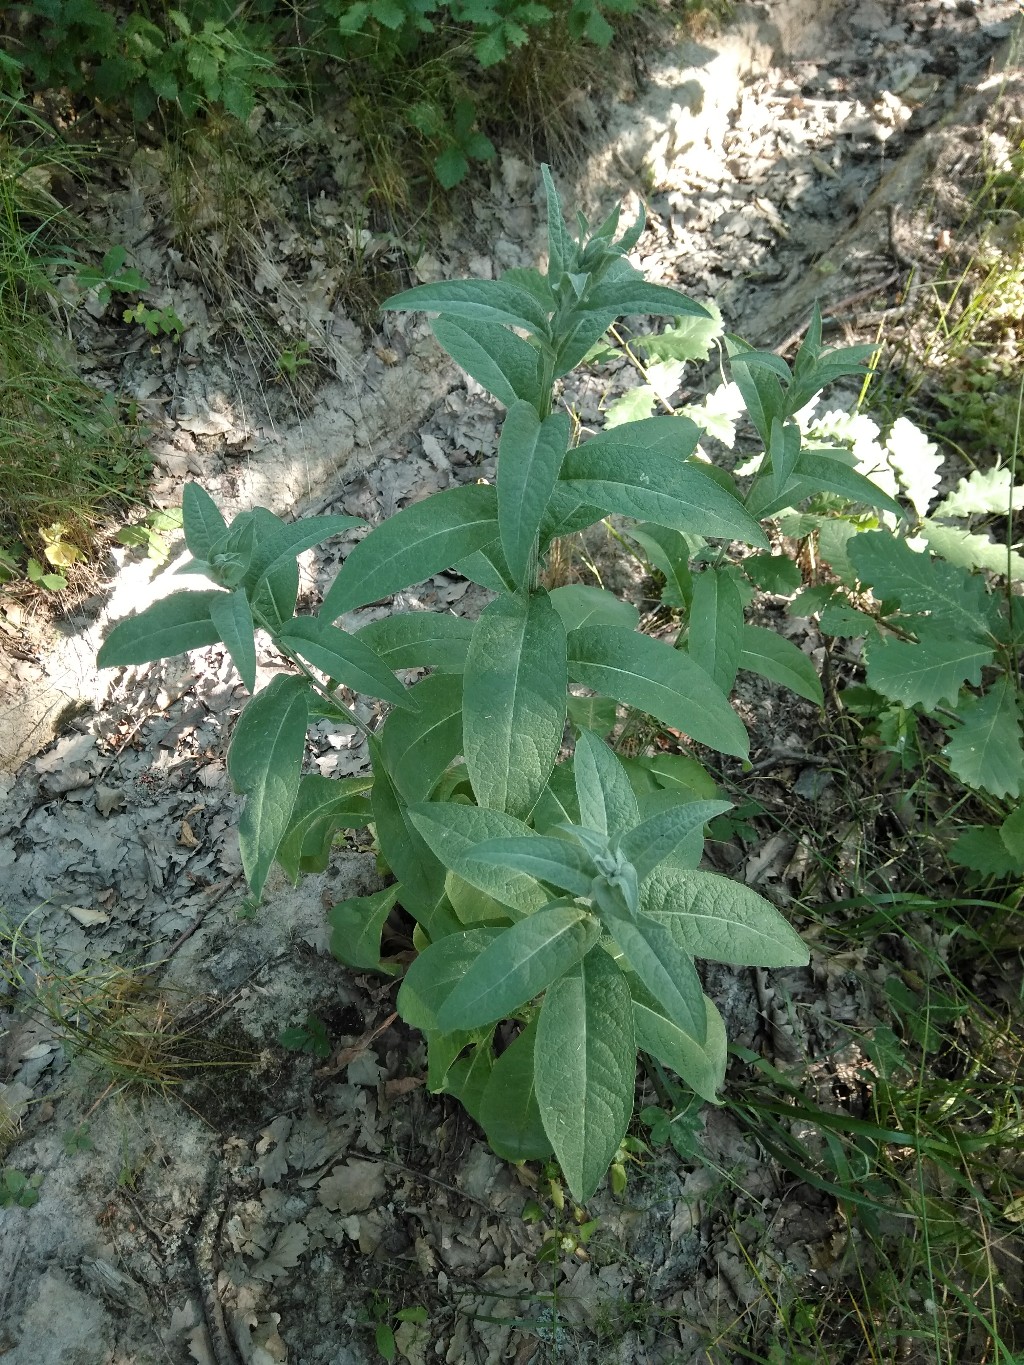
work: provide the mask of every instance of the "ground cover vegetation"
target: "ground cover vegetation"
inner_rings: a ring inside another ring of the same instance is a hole
[[[632,1135],[637,1048],[667,1108],[645,1108],[639,1132],[700,1160],[699,1103],[720,1100],[728,1042],[692,959],[777,967],[806,961],[806,948],[770,903],[735,881],[698,868],[706,834],[769,813],[762,805],[723,801],[721,774],[680,753],[645,756],[635,736],[666,728],[742,761],[747,738],[728,700],[740,671],[757,672],[821,706],[825,695],[809,658],[780,634],[744,619],[756,589],[788,593],[792,616],[816,616],[826,638],[863,640],[864,679],[840,691],[848,756],[875,752],[937,828],[920,828],[919,841],[982,878],[964,897],[929,898],[926,875],[893,894],[869,862],[854,879],[860,893],[821,912],[801,902],[805,931],[832,950],[872,951],[890,933],[913,945],[922,973],[896,974],[884,987],[893,1025],[854,1037],[862,1107],[824,1105],[802,1076],[746,1054],[754,1078],[725,1100],[782,1168],[834,1199],[846,1218],[847,1297],[813,1300],[760,1265],[763,1299],[712,1346],[751,1359],[827,1359],[846,1340],[850,1359],[885,1359],[906,1339],[938,1358],[1013,1358],[1003,1293],[1014,1264],[1001,1228],[1016,1219],[1017,1066],[1012,1020],[979,997],[965,963],[981,944],[996,959],[1007,940],[992,924],[1013,910],[1022,756],[1016,659],[1022,627],[1012,591],[1014,558],[991,562],[992,542],[968,529],[975,514],[1013,497],[1013,482],[975,473],[937,502],[938,453],[907,419],[880,426],[815,407],[825,384],[862,372],[872,348],[825,351],[815,317],[792,365],[725,335],[714,312],[646,281],[625,260],[643,224],[567,230],[549,177],[549,270],[418,287],[387,302],[390,309],[429,311],[436,340],[506,407],[495,482],[437,494],[378,525],[352,550],[316,616],[294,616],[297,552],[353,525],[351,517],[318,517],[286,525],[259,508],[228,525],[198,485],[185,486],[184,529],[193,563],[216,587],[177,593],[111,631],[100,664],[133,664],[221,639],[250,690],[255,681],[254,629],[263,629],[298,672],[278,678],[249,702],[232,738],[228,769],[246,800],[240,830],[243,867],[257,897],[275,859],[291,878],[325,867],[336,833],[370,823],[391,886],[332,909],[332,951],[351,967],[401,973],[386,944],[412,941],[397,1008],[427,1039],[428,1085],[457,1097],[507,1160],[551,1160],[581,1210],[609,1169],[614,1187],[650,1146]],[[636,608],[603,589],[550,579],[566,540],[609,515],[656,576],[669,638],[639,633]],[[329,714],[359,724],[340,686],[389,702],[388,719],[370,738],[373,776],[337,782],[301,772],[306,723]],[[399,614],[348,634],[335,621],[452,564],[495,595],[476,623],[428,613]],[[599,362],[610,346],[637,359],[638,386],[587,441],[552,401],[557,380],[578,364]],[[730,379],[699,405],[651,417],[668,368],[703,359],[722,342]],[[737,478],[707,459],[701,440],[729,440],[743,415],[761,447]],[[615,319],[645,312],[673,319],[663,333],[625,338]],[[816,557],[773,553],[761,524],[771,517]],[[790,1341],[782,1356],[761,1353],[781,1322]],[[964,806],[988,817],[965,830]]]
[[[331,911],[334,953],[351,967],[400,975],[399,1011],[427,1037],[430,1088],[458,1098],[504,1158],[543,1161],[560,1236],[594,1244],[582,1207],[600,1180],[643,1182],[652,1150],[703,1161],[701,1106],[723,1101],[780,1169],[835,1203],[841,1221],[826,1291],[816,1291],[750,1252],[759,1297],[707,1346],[714,1360],[1020,1360],[1020,1002],[1012,966],[1020,954],[1021,803],[1019,545],[1019,147],[1009,141],[975,197],[971,250],[934,283],[932,320],[897,381],[912,408],[868,390],[882,416],[812,407],[822,385],[860,371],[868,353],[827,353],[813,324],[792,366],[726,337],[712,312],[631,274],[616,222],[568,235],[552,196],[548,272],[415,289],[390,306],[431,312],[437,341],[506,407],[495,487],[453,489],[374,528],[352,553],[317,616],[294,616],[297,552],[354,523],[348,517],[284,524],[259,509],[227,525],[196,484],[184,492],[185,541],[213,589],[174,596],[112,632],[100,661],[114,666],[223,640],[250,690],[255,680],[254,630],[263,629],[296,670],[250,701],[231,741],[231,776],[246,798],[240,833],[246,872],[257,897],[275,860],[291,878],[322,868],[343,831],[370,825],[392,886]],[[0,210],[0,358],[5,477],[1,571],[59,589],[110,499],[144,500],[145,461],[121,410],[77,379],[59,338],[61,274],[106,296],[155,335],[175,322],[144,302],[145,283],[111,244],[82,244],[58,191],[74,162],[21,96],[64,90],[83,108],[163,125],[186,146],[240,136],[256,101],[343,76],[372,155],[374,203],[401,213],[415,184],[451,188],[494,154],[472,81],[481,73],[533,99],[538,64],[565,42],[598,49],[633,5],[372,4],[160,8],[120,23],[113,6],[87,3],[8,6],[2,70],[10,92]],[[772,905],[738,882],[698,868],[705,840],[741,831],[754,842],[795,827],[794,812],[741,773],[746,737],[728,701],[740,673],[764,676],[829,711],[820,753],[844,794],[853,855],[827,830],[795,829],[809,855],[795,932]],[[865,975],[881,973],[888,1024],[854,1027],[830,1095],[809,1064],[783,1065],[731,1048],[692,959],[774,966],[806,960],[801,939]],[[372,738],[373,776],[334,782],[301,772],[307,720],[353,717],[341,688],[381,698],[392,709]],[[639,557],[660,600],[644,634],[629,602],[564,577],[579,531],[609,515],[624,551]],[[495,595],[477,623],[416,612],[347,633],[335,621],[452,563]],[[559,375],[616,351],[637,365],[637,386],[589,440],[551,403]],[[789,639],[747,619],[757,593],[786,598],[789,620],[813,619],[828,642],[823,678]],[[672,407],[673,377],[718,346],[728,354],[729,380],[700,404]],[[744,483],[702,457],[745,421],[759,445]],[[939,494],[939,457],[921,427],[967,459],[961,482]],[[0,1206],[39,1197],[27,1176],[3,1169]],[[630,336],[616,320],[630,313],[671,318],[663,332]],[[633,1115],[637,1054],[660,1102]],[[285,1045],[321,1053],[313,1016]],[[642,742],[675,731],[704,747],[668,750]],[[161,517],[129,532],[159,552]],[[379,1343],[391,1330],[387,1304],[373,1311]],[[281,349],[283,376],[306,357]],[[536,124],[554,117],[540,94]]]

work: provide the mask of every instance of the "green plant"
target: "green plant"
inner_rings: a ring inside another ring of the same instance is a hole
[[[150,308],[140,301],[132,307],[124,310],[123,317],[124,322],[137,322],[153,337],[160,335],[172,337],[175,341],[180,342],[184,331],[184,324],[170,305],[160,309]]]
[[[180,529],[182,524],[180,510],[175,508],[170,510],[153,509],[147,513],[143,522],[124,526],[116,533],[114,538],[119,544],[131,547],[146,547],[147,558],[160,564],[165,563],[169,555],[169,551],[166,537],[168,533]]]
[[[38,1203],[39,1195],[38,1190],[43,1178],[40,1174],[29,1177],[17,1169],[5,1166],[0,1169],[0,1208],[15,1206],[28,1209]]]
[[[114,292],[134,292],[147,290],[149,286],[136,268],[127,265],[127,251],[123,246],[115,245],[106,252],[99,266],[80,266],[76,273],[75,281],[86,294],[94,290],[99,301],[105,305],[109,303]]]
[[[804,451],[795,415],[832,377],[859,369],[862,352],[822,352],[819,321],[811,328],[793,367],[730,338],[733,371],[765,449],[745,497],[728,476],[694,457],[701,428],[682,416],[651,418],[612,429],[572,448],[570,418],[553,410],[555,387],[623,313],[707,318],[706,310],[674,290],[648,284],[625,258],[643,230],[643,217],[619,238],[617,211],[593,232],[580,215],[578,240],[570,236],[547,168],[549,269],[509,271],[501,280],[425,284],[389,301],[390,309],[434,311],[433,332],[445,349],[508,408],[499,441],[497,484],[453,488],[405,509],[372,530],[350,553],[316,616],[294,617],[300,550],[361,524],[349,516],[320,516],[288,525],[259,507],[227,524],[199,485],[186,485],[183,507],[185,542],[213,589],[175,594],[114,627],[99,653],[100,666],[126,665],[223,640],[249,690],[256,684],[255,626],[265,629],[298,672],[276,678],[247,705],[232,736],[228,771],[247,799],[240,821],[241,860],[254,896],[262,893],[275,858],[290,877],[325,866],[335,831],[372,822],[383,861],[397,879],[387,893],[344,903],[348,937],[335,921],[334,951],[353,966],[380,965],[382,931],[396,904],[415,920],[416,957],[401,982],[398,1011],[428,1038],[428,1085],[455,1095],[484,1128],[495,1151],[513,1161],[556,1154],[576,1203],[589,1199],[621,1145],[632,1112],[637,1047],[652,1054],[712,1102],[725,1075],[726,1039],[720,1015],[702,990],[693,957],[777,967],[807,962],[807,949],[771,904],[741,885],[698,869],[705,824],[731,805],[705,795],[710,779],[694,758],[622,758],[580,720],[595,708],[567,691],[571,682],[726,753],[745,756],[748,736],[727,700],[739,668],[761,672],[820,702],[820,685],[808,660],[789,642],[744,623],[739,589],[705,537],[767,545],[757,519],[825,490],[899,512],[899,506],[832,451]],[[548,593],[537,585],[542,561],[554,543],[613,513],[678,536],[673,548],[713,560],[692,578],[686,638],[673,644],[638,633],[636,609],[608,592],[572,584]],[[311,717],[342,717],[366,730],[338,692],[341,684],[388,701],[393,709],[369,739],[373,788],[301,774],[306,729]],[[335,620],[454,564],[496,595],[477,622],[421,613],[401,614],[348,633]],[[494,1048],[495,1025],[514,1019],[520,1031],[499,1055]],[[411,688],[399,683],[392,669],[434,668]],[[560,759],[567,714],[575,719],[575,755]]]
[[[310,1054],[324,1059],[331,1055],[331,1044],[324,1021],[310,1013],[303,1024],[295,1025],[283,1030],[278,1037],[279,1045],[288,1050]]]
[[[375,1345],[380,1356],[389,1363],[395,1361],[401,1348],[403,1358],[408,1359],[407,1351],[411,1344],[424,1337],[423,1328],[429,1321],[429,1312],[421,1304],[395,1310],[387,1298],[376,1292],[371,1301],[369,1317],[374,1327]],[[394,1324],[398,1324],[397,1331]]]

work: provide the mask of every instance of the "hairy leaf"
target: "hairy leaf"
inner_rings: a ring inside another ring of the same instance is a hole
[[[302,871],[325,871],[332,839],[337,830],[359,828],[368,824],[372,817],[371,804],[367,793],[372,784],[370,779],[357,778],[342,780],[329,779],[318,774],[308,774],[300,778],[297,795],[286,830],[277,849],[277,860],[295,886]]]
[[[574,1199],[582,1205],[594,1194],[625,1134],[633,1108],[636,1068],[632,1001],[624,975],[606,952],[597,948],[547,989],[538,1021],[534,1056],[537,1094],[542,1121]]]
[[[697,871],[690,872],[665,867],[657,868],[640,888],[641,907],[646,915],[662,924],[687,954],[730,964],[770,967],[803,966],[810,956],[801,939],[769,902],[742,884],[712,873]]]
[[[497,869],[485,864],[471,865],[467,857],[474,847],[488,839],[528,836],[531,832],[525,823],[505,813],[452,802],[418,803],[409,813],[413,826],[443,865],[495,899],[521,913],[528,913],[546,904],[551,897],[534,878],[525,874]]]
[[[624,835],[620,845],[621,852],[635,867],[638,878],[641,882],[686,839],[718,815],[732,808],[733,803],[722,801],[693,801],[674,805],[651,816]]]
[[[544,592],[528,595],[511,595],[496,600],[481,614],[472,638],[464,678],[464,753],[473,788],[481,805],[523,817],[529,814],[547,782],[560,747],[566,716],[565,630]]]
[[[616,835],[632,828],[640,821],[637,801],[625,770],[611,749],[598,736],[583,729],[577,738],[573,766],[579,809],[579,824],[601,834]]]
[[[470,485],[446,490],[400,511],[373,529],[350,553],[325,598],[319,616],[330,622],[346,612],[386,597],[447,568],[485,545],[498,536],[496,492],[492,486]]]
[[[439,317],[431,323],[431,329],[440,344],[470,376],[508,408],[518,401],[530,402],[536,407],[540,400],[540,355],[534,347],[501,324],[464,318]]]
[[[211,547],[227,533],[228,527],[215,502],[200,484],[191,481],[182,486],[182,514],[184,534],[187,548],[197,561],[208,561]]]
[[[465,617],[428,611],[409,611],[394,614],[370,623],[353,634],[369,646],[389,669],[429,667],[445,672],[461,672],[464,668],[474,623]]]
[[[381,962],[381,938],[385,921],[398,899],[400,886],[396,884],[376,893],[347,899],[334,905],[328,912],[328,921],[331,927],[330,952],[340,962],[355,969],[381,971],[388,975],[396,975],[401,969],[398,964]]]
[[[552,1145],[544,1129],[537,1100],[534,1053],[537,1022],[535,1018],[496,1059],[480,1104],[479,1121],[494,1152],[504,1160],[514,1162],[543,1159],[551,1155]]]
[[[509,409],[499,439],[497,486],[498,520],[502,546],[506,560],[516,582],[524,589],[529,589],[540,527],[565,454],[570,432],[570,420],[566,413],[553,414],[541,422],[535,407],[529,402],[517,401]]]
[[[405,688],[365,642],[331,625],[319,617],[299,617],[289,622],[276,637],[281,643],[331,678],[361,693],[382,698],[400,706],[416,709],[417,703],[410,690]]]
[[[221,638],[210,614],[214,602],[229,595],[216,590],[175,592],[155,602],[137,615],[115,624],[98,652],[97,665],[101,668],[144,663],[215,643]]]
[[[421,835],[408,807],[396,789],[376,740],[370,744],[374,773],[371,803],[377,838],[383,857],[402,885],[402,905],[431,934],[431,921],[445,901],[445,867]]]
[[[437,1011],[438,1026],[445,1031],[476,1028],[510,1016],[583,958],[600,936],[600,925],[584,906],[554,902],[503,931],[473,962]]]
[[[554,309],[554,299],[552,295],[550,308],[545,308],[535,294],[507,280],[456,280],[420,285],[388,299],[381,305],[383,310],[402,311],[428,311],[446,317],[516,326],[543,338],[549,334],[548,313]]]
[[[219,594],[210,603],[209,614],[212,622],[229,652],[241,679],[250,693],[254,692],[256,681],[256,659],[253,617],[244,589],[240,587],[229,594]]]
[[[620,627],[586,626],[569,634],[569,674],[573,680],[654,716],[661,722],[685,732],[699,742],[744,758],[750,745],[744,727],[708,674],[681,652],[664,643]]]
[[[419,710],[392,710],[379,732],[381,752],[396,785],[403,798],[410,803],[425,800],[462,747],[462,681],[460,677],[442,673],[425,677],[411,690]]]
[[[438,1016],[449,996],[477,960],[506,930],[493,927],[482,927],[447,935],[430,945],[410,964],[398,993],[396,1004],[401,1017],[411,1026],[427,1032],[443,1032],[438,1023]]]
[[[632,630],[639,626],[639,612],[633,604],[617,597],[607,590],[580,584],[570,584],[553,589],[549,594],[549,600],[561,618],[566,631],[574,630],[586,624],[599,624],[620,625]]]
[[[811,660],[792,642],[772,630],[743,624],[740,634],[741,648],[738,661],[738,668],[754,672],[781,684],[820,707],[824,704],[821,684]]]
[[[522,872],[538,880],[549,883],[576,896],[587,897],[596,871],[589,858],[580,846],[562,838],[531,835],[527,837],[487,840],[476,846],[465,857],[464,865],[471,868],[481,862],[497,867]]]
[[[686,643],[687,654],[709,675],[726,696],[731,692],[740,660],[742,649],[741,639],[744,631],[742,601],[733,576],[727,571],[706,569],[693,579],[692,602],[689,613]]]
[[[633,916],[623,912],[612,914],[603,906],[601,918],[626,957],[633,971],[675,1025],[701,1043],[705,1041],[707,1024],[703,990],[690,953],[681,948],[677,939],[665,924],[643,913]]]

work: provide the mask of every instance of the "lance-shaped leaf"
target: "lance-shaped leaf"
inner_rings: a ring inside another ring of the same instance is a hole
[[[620,627],[586,626],[569,634],[569,677],[599,693],[646,712],[667,725],[689,734],[694,739],[729,754],[745,757],[749,747],[748,735],[726,698],[707,673],[683,653],[664,643]]]
[[[517,1009],[533,999],[552,982],[582,959],[600,937],[600,923],[584,906],[554,902],[503,931],[469,967],[438,1010],[438,1026],[445,1031],[477,1028],[510,1016]]]
[[[440,317],[431,322],[431,328],[438,341],[458,365],[507,408],[521,400],[538,405],[540,400],[540,355],[534,347],[501,324],[463,318]]]
[[[210,617],[227,649],[244,684],[251,694],[255,690],[256,674],[256,660],[253,617],[244,589],[238,587],[233,593],[217,595],[210,603]]]
[[[548,783],[531,816],[535,829],[541,833],[548,833],[557,826],[580,824],[580,815],[573,777],[573,765],[571,761],[558,764],[553,771]]]
[[[308,717],[308,682],[304,679],[279,675],[245,707],[234,732],[228,756],[228,771],[237,789],[247,796],[238,826],[242,865],[253,896],[259,898],[279,846],[287,830],[298,792]]]
[[[641,882],[688,837],[718,815],[732,808],[733,803],[721,801],[694,801],[675,805],[653,815],[626,833],[621,840],[619,847],[622,855],[632,863]]]
[[[558,482],[554,489],[541,527],[540,546],[542,554],[554,539],[572,535],[600,521],[604,515],[602,509],[586,502],[569,484]]]
[[[689,567],[691,556],[705,544],[702,537],[682,533],[650,522],[627,529],[626,534],[640,544],[651,564],[666,579],[661,599],[664,604],[688,610],[692,596],[692,578]]]
[[[344,531],[367,524],[362,518],[336,514],[306,517],[289,524],[262,507],[253,509],[254,545],[245,576],[245,586],[254,592],[265,578],[286,562],[293,559],[302,552]]]
[[[453,759],[462,751],[462,682],[459,676],[440,673],[424,677],[411,691],[419,710],[392,710],[379,733],[381,751],[397,788],[405,800],[410,803],[426,800]]]
[[[703,990],[691,956],[679,946],[678,940],[664,924],[642,913],[632,916],[623,911],[613,912],[610,906],[601,906],[601,918],[626,957],[633,971],[675,1025],[701,1043],[705,1041],[707,1024]]]
[[[535,879],[549,883],[576,896],[586,897],[597,872],[588,855],[579,845],[560,838],[533,835],[521,838],[487,840],[476,846],[466,856],[465,865],[471,868],[480,862],[525,873]]]
[[[251,593],[251,603],[254,616],[272,633],[278,631],[293,615],[298,595],[299,571],[297,560],[290,557],[283,560],[263,576]]]
[[[551,897],[532,876],[496,868],[488,864],[470,864],[468,856],[476,846],[488,839],[529,836],[531,831],[525,823],[505,813],[453,802],[428,802],[416,804],[408,813],[416,830],[444,866],[501,903],[521,913],[528,913],[546,904]]]
[[[745,886],[716,874],[698,871],[686,871],[663,866],[656,869],[640,887],[641,908],[646,916],[659,922],[689,955],[726,963],[767,967],[802,966],[809,960],[808,950],[798,935],[769,902]]]
[[[986,791],[998,798],[1019,796],[1024,778],[1024,753],[1022,749],[1018,691],[1009,676],[1003,676],[980,698],[965,700],[959,708],[960,724],[952,731],[944,752],[955,775],[968,786]]]
[[[342,829],[362,828],[372,820],[372,812],[368,793],[372,784],[370,779],[358,778],[339,780],[326,778],[318,774],[309,774],[300,778],[298,791],[286,831],[277,850],[277,860],[294,885],[302,872],[319,872],[326,869],[331,843],[336,832]]]
[[[920,643],[889,638],[870,644],[867,653],[867,684],[884,696],[905,706],[919,705],[930,711],[944,702],[955,708],[962,684],[980,685],[983,668],[991,663],[994,657],[992,649],[973,640],[944,634],[939,626],[925,632],[922,626]]]
[[[507,931],[498,928],[482,927],[459,933],[449,934],[431,944],[415,958],[405,974],[396,1002],[398,1011],[407,1024],[426,1032],[442,1031],[437,1021],[440,1012],[451,993],[482,954]]]
[[[697,464],[680,457],[696,446],[700,429],[684,418],[652,418],[599,435],[565,456],[559,478],[585,502],[600,507],[604,511],[655,523],[679,531],[740,540],[763,547],[769,544],[761,528],[740,503]],[[645,428],[665,421],[679,423],[679,451],[667,450],[662,441],[653,446],[645,442]]]
[[[328,921],[331,927],[330,952],[340,962],[355,969],[381,971],[388,975],[396,975],[401,969],[397,963],[385,963],[381,961],[381,939],[384,925],[400,894],[400,883],[375,893],[347,899],[334,905],[328,912]]]
[[[738,660],[739,668],[754,672],[781,684],[820,707],[824,704],[821,684],[812,662],[796,645],[773,630],[743,624],[740,635],[741,648]]]
[[[498,534],[496,492],[492,486],[471,485],[446,490],[400,511],[373,529],[350,553],[325,598],[319,616],[330,622],[345,612],[386,597],[447,568],[495,539]]]
[[[787,414],[787,401],[783,383],[790,378],[788,367],[782,362],[784,373],[780,374],[762,353],[754,351],[736,337],[728,336],[727,340],[732,376],[739,389],[749,416],[766,449],[770,443],[773,420],[783,420]],[[777,361],[778,357],[771,356],[771,361]]]
[[[704,1042],[700,1043],[670,1020],[655,1000],[635,977],[628,978],[633,996],[636,1045],[672,1070],[703,1099],[713,1103],[718,1103],[718,1091],[724,1081],[727,1059],[727,1036],[721,1016],[712,1002],[704,997],[707,1029]]]
[[[479,1120],[493,1151],[504,1160],[514,1162],[543,1159],[551,1155],[552,1146],[543,1125],[537,1100],[534,1054],[537,1022],[534,1018],[495,1061],[480,1103]]]
[[[215,502],[199,483],[189,481],[184,485],[182,493],[182,522],[187,548],[197,561],[207,561],[212,546],[227,534],[227,525]]]
[[[511,595],[495,600],[480,616],[471,642],[464,678],[464,755],[475,794],[481,805],[524,817],[532,810],[552,771],[562,739],[566,713],[566,636],[560,620],[543,591],[529,595]]]
[[[406,689],[365,642],[329,624],[321,617],[300,617],[291,621],[275,637],[279,642],[333,679],[361,693],[385,699],[399,706],[415,709],[418,704],[410,689]]]
[[[549,594],[549,600],[561,618],[566,631],[574,630],[586,624],[601,624],[618,625],[635,630],[639,624],[639,612],[633,604],[619,598],[607,590],[580,584],[570,584],[553,589]]]
[[[403,886],[402,905],[430,934],[432,918],[445,900],[445,867],[421,835],[408,807],[399,794],[389,773],[377,740],[370,740],[374,771],[374,778],[371,801],[377,838],[383,857]]]
[[[408,611],[394,614],[370,623],[353,634],[369,646],[389,669],[429,667],[444,672],[461,672],[464,667],[474,623],[465,617],[428,611]]]
[[[475,1045],[466,1058],[462,1057],[452,1063],[445,1080],[444,1090],[453,1096],[473,1119],[479,1123],[483,1100],[488,1087],[494,1063],[494,1055],[489,1038]]]
[[[637,801],[625,769],[611,750],[598,736],[583,729],[577,738],[573,768],[579,807],[579,824],[600,834],[615,835],[633,827],[639,820]]]
[[[534,559],[540,527],[566,451],[570,433],[570,419],[566,413],[552,414],[541,422],[534,404],[518,400],[509,409],[499,439],[497,480],[498,523],[504,555],[515,581],[524,589],[529,587],[528,578]]]
[[[423,311],[437,313],[447,317],[515,326],[542,337],[548,336],[548,316],[556,304],[552,294],[550,308],[546,308],[534,294],[517,283],[506,280],[469,280],[445,281],[417,286],[385,301],[381,309],[395,311]]]
[[[782,423],[777,417],[772,419],[768,452],[770,457],[772,486],[777,495],[783,493],[796,469],[801,451],[801,432],[795,422]]]
[[[118,622],[112,629],[98,652],[97,664],[100,668],[144,663],[215,643],[221,638],[210,614],[213,602],[228,595],[216,590],[177,592],[159,600],[135,616]]]
[[[802,450],[786,488],[777,492],[766,482],[754,485],[745,503],[752,516],[762,518],[786,507],[795,506],[817,492],[835,493],[853,502],[885,509],[900,517],[903,511],[899,504],[869,479],[849,466],[838,452],[822,450]]]
[[[608,954],[597,948],[547,989],[538,1021],[534,1056],[537,1094],[542,1121],[574,1200],[583,1205],[596,1191],[625,1134],[633,1108],[636,1068],[632,1002],[625,976]]]
[[[518,585],[507,564],[499,539],[495,538],[481,549],[458,561],[454,566],[455,572],[499,595],[516,591]]]
[[[743,625],[743,608],[739,590],[732,575],[725,571],[706,569],[693,580],[692,597],[686,641],[687,654],[709,674],[724,694],[728,695],[732,689],[739,663]]]
[[[612,311],[613,317],[631,315],[711,317],[707,309],[682,293],[670,288],[646,283],[640,273],[631,269],[630,276],[624,271],[614,273],[610,271],[586,295],[584,302],[585,309],[596,313]]]
[[[575,246],[566,228],[558,195],[549,167],[542,163],[541,170],[546,200],[549,257],[547,275],[550,282],[555,286],[565,271],[571,267],[576,255]]]

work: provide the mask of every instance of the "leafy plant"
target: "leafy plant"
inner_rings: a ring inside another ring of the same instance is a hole
[[[160,335],[172,337],[175,341],[180,342],[184,332],[184,324],[171,306],[166,306],[161,309],[150,308],[140,301],[132,307],[125,310],[123,316],[124,322],[135,322],[141,325],[153,338]]]
[[[388,301],[387,308],[435,312],[431,330],[446,350],[508,409],[500,437],[496,484],[455,487],[406,508],[375,528],[352,549],[316,615],[295,617],[298,552],[361,523],[348,516],[319,516],[289,525],[259,507],[227,523],[198,484],[185,485],[183,513],[190,572],[206,574],[214,588],[173,594],[113,628],[99,654],[100,666],[127,665],[223,641],[248,689],[256,685],[255,627],[264,629],[298,672],[277,677],[247,704],[231,740],[228,772],[246,799],[240,822],[241,861],[254,896],[262,893],[275,858],[290,878],[325,865],[335,832],[372,822],[383,860],[397,880],[386,894],[347,903],[334,924],[337,955],[364,966],[380,964],[381,934],[395,905],[412,917],[417,956],[404,975],[397,1008],[427,1038],[429,1086],[455,1095],[482,1125],[496,1153],[512,1160],[556,1156],[576,1203],[588,1200],[620,1149],[632,1112],[637,1048],[674,1070],[700,1097],[713,1102],[724,1077],[727,1044],[722,1020],[701,986],[693,958],[767,966],[803,965],[808,950],[775,909],[750,889],[698,868],[706,823],[728,809],[698,761],[682,756],[624,759],[583,722],[574,684],[615,705],[636,709],[714,749],[745,757],[748,738],[727,697],[741,667],[778,679],[818,703],[822,692],[809,662],[791,643],[744,623],[740,590],[705,538],[767,546],[757,518],[824,489],[899,512],[899,505],[830,451],[804,451],[795,415],[827,380],[860,367],[860,352],[822,352],[819,326],[812,327],[793,369],[730,338],[734,374],[766,449],[748,493],[695,456],[701,429],[686,417],[649,417],[572,444],[569,417],[554,410],[555,387],[622,314],[708,319],[707,311],[675,290],[648,284],[625,258],[643,231],[643,217],[619,237],[617,210],[594,231],[580,214],[578,239],[569,233],[547,168],[549,258],[547,271],[512,270],[500,279],[425,284]],[[636,610],[607,591],[571,585],[548,592],[538,586],[540,569],[554,542],[611,514],[636,520],[715,560],[692,577],[684,639],[674,645],[639,633]],[[342,717],[366,729],[338,692],[341,683],[391,704],[385,722],[369,736],[373,788],[301,774],[306,727],[312,717]],[[350,632],[334,622],[453,565],[495,594],[477,621],[406,612]],[[509,1046],[496,1053],[494,1028],[505,1019],[519,1026]],[[408,688],[393,669],[434,669]],[[574,755],[562,757],[567,716],[574,716]]]
[[[32,1207],[40,1200],[38,1191],[43,1179],[41,1174],[29,1177],[17,1169],[7,1166],[0,1168],[0,1208],[15,1206],[28,1209]]]
[[[325,1022],[313,1014],[309,1014],[303,1024],[291,1026],[280,1033],[278,1039],[279,1044],[287,1050],[310,1054],[322,1058],[328,1057],[332,1051]]]
[[[75,279],[80,288],[87,293],[94,291],[101,304],[109,304],[114,292],[134,292],[147,290],[149,285],[136,268],[126,265],[128,252],[123,246],[115,245],[106,252],[99,266],[81,266],[76,273]]]

